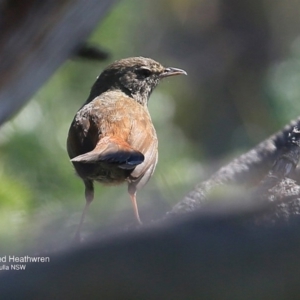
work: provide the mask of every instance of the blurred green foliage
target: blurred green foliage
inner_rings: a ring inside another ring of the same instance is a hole
[[[261,121],[255,124],[256,111],[247,102],[233,103],[228,111],[236,110],[235,105],[241,105],[237,112],[238,119],[228,133],[225,121],[235,117],[214,103],[212,90],[218,90],[218,84],[222,85],[222,77],[213,77],[213,84],[206,79],[201,79],[200,68],[192,69],[197,65],[187,59],[193,52],[186,52],[184,58],[178,48],[187,47],[194,42],[194,51],[200,51],[202,44],[198,45],[195,39],[208,29],[208,34],[215,35],[209,28],[216,26],[221,11],[220,1],[214,1],[210,4],[206,1],[152,1],[124,0],[114,7],[103,23],[97,28],[90,38],[90,42],[99,43],[112,54],[110,60],[102,63],[91,62],[74,59],[65,63],[18,114],[0,129],[0,151],[1,155],[0,168],[0,252],[17,251],[29,246],[39,249],[50,249],[67,243],[71,240],[84,205],[84,190],[82,182],[75,174],[68,157],[65,145],[69,126],[77,110],[87,98],[91,86],[103,68],[113,60],[130,56],[150,56],[164,64],[185,69],[190,74],[187,78],[180,77],[167,80],[158,87],[150,99],[149,107],[159,138],[159,162],[154,176],[145,188],[138,193],[138,203],[141,210],[141,217],[147,219],[147,210],[156,207],[162,210],[161,214],[179,200],[198,182],[209,176],[208,167],[216,168],[221,162],[208,161],[204,158],[210,157],[204,149],[207,139],[218,140],[211,132],[227,138],[230,142],[231,148],[219,146],[222,154],[214,158],[224,162],[228,155],[232,157],[255,142],[262,140],[290,119],[297,116],[298,99],[300,98],[300,39],[294,39],[286,46],[289,50],[285,55],[269,64],[259,79],[261,90],[260,98],[269,99],[260,111],[265,124]],[[127,214],[133,219],[133,214],[126,186],[112,187],[103,187],[97,184],[94,202],[86,220],[86,231],[93,230]],[[212,120],[212,130],[206,137],[201,124],[207,122]],[[173,33],[173,41],[168,45],[163,32]],[[202,104],[201,100],[210,97],[210,110]],[[201,134],[201,143],[188,133],[192,132],[194,137]],[[233,58],[231,53],[226,52],[228,61]],[[249,78],[250,83],[256,76],[255,71]],[[188,129],[180,126],[182,122],[189,125]],[[206,19],[205,11],[212,17]],[[175,116],[180,122],[173,123]],[[199,12],[202,18],[196,19]],[[249,120],[249,113],[254,115]],[[267,123],[275,120],[276,124]],[[176,40],[177,35],[182,39]],[[161,31],[157,29],[159,23]],[[214,62],[208,59],[209,64]]]

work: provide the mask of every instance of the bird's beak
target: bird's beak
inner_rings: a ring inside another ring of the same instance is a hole
[[[187,75],[186,71],[185,71],[181,69],[169,67],[167,68],[165,68],[164,71],[160,74],[160,78],[163,78],[171,76],[180,75]]]

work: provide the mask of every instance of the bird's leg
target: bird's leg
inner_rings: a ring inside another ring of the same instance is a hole
[[[81,240],[80,236],[81,230],[85,217],[87,211],[89,207],[89,206],[93,200],[94,196],[94,189],[93,182],[89,180],[84,180],[85,188],[85,195],[86,203],[83,211],[81,217],[80,222],[77,228],[74,240],[80,242]]]
[[[136,189],[132,189],[130,186],[128,189],[128,192],[130,196],[132,202],[134,213],[138,223],[141,225],[142,225],[142,223],[139,216],[138,208],[136,200]]]

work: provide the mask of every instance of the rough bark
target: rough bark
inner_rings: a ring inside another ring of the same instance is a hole
[[[283,128],[282,130],[270,137],[246,153],[235,159],[212,175],[209,179],[197,185],[192,191],[188,193],[184,199],[174,206],[172,210],[167,214],[172,215],[193,211],[200,208],[208,202],[209,195],[213,189],[219,186],[236,186],[251,187],[252,189],[259,188],[262,194],[267,194],[268,186],[262,186],[261,182],[266,175],[275,171],[272,167],[277,161],[276,180],[274,186],[281,183],[280,193],[281,202],[284,202],[284,195],[290,196],[291,184],[291,180],[284,180],[285,184],[282,183],[283,178],[290,176],[297,178],[297,172],[294,172],[299,159],[298,154],[298,144],[293,144],[291,148],[291,136],[295,126],[300,126],[300,117]],[[294,180],[294,189],[297,190],[297,184]],[[285,168],[290,169],[287,173]],[[279,191],[274,189],[274,192]],[[289,201],[292,199],[289,196]],[[296,147],[296,152],[294,147]]]

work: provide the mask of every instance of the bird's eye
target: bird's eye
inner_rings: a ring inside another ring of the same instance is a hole
[[[152,73],[149,68],[145,67],[142,67],[137,70],[137,74],[145,78],[150,76]]]

